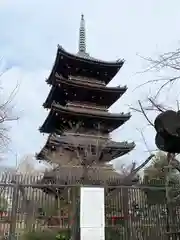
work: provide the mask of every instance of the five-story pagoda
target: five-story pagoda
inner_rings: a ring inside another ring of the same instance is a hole
[[[115,142],[111,140],[109,134],[114,130],[126,122],[130,118],[130,114],[118,113],[109,113],[108,108],[126,92],[127,86],[107,87],[107,85],[117,73],[124,64],[124,60],[120,60],[113,62],[109,62],[98,60],[90,56],[86,51],[85,24],[84,17],[82,14],[79,33],[79,49],[76,55],[67,52],[60,46],[58,46],[55,62],[47,83],[52,86],[49,94],[43,106],[50,111],[44,123],[40,128],[40,132],[49,134],[48,140],[43,148],[37,156],[37,159],[46,161],[59,165],[58,170],[45,174],[44,178],[56,178],[58,175],[59,183],[74,183],[82,180],[93,184],[108,183],[112,180],[116,181],[121,177],[114,170],[104,164],[127,153],[135,147],[134,143],[120,142]]]

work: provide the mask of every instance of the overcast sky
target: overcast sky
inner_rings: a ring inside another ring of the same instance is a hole
[[[137,100],[147,97],[149,91],[148,87],[133,91],[136,86],[157,75],[136,74],[146,68],[146,63],[137,55],[148,56],[154,56],[160,52],[173,50],[178,47],[180,36],[179,25],[180,27],[180,13],[179,15],[180,4],[179,0],[153,0],[149,1],[139,0],[135,1],[131,0],[114,0],[110,1],[98,0],[99,1],[91,0],[87,1],[79,0],[73,1],[68,0],[64,1],[56,0],[47,1],[23,0],[0,0],[0,55],[2,59],[2,68],[8,69],[2,78],[2,83],[4,90],[4,98],[12,91],[18,82],[21,85],[14,101],[15,106],[14,113],[20,116],[20,120],[12,125],[11,131],[12,139],[10,146],[11,150],[7,157],[9,159],[8,163],[15,164],[15,153],[19,158],[26,154],[32,154],[39,151],[45,142],[46,137],[39,133],[38,129],[42,124],[48,112],[43,109],[42,105],[50,89],[45,82],[53,65],[58,44],[62,45],[66,50],[74,53],[77,52],[78,42],[78,34],[80,19],[80,15],[83,13],[85,17],[87,33],[87,49],[91,56],[106,60],[115,60],[119,58],[124,58],[126,62],[123,67],[111,83],[111,85],[128,85],[129,89],[127,93],[112,108],[113,112],[129,111],[128,106],[135,104]],[[142,161],[148,154],[143,142],[140,134],[136,129],[142,128],[145,123],[142,117],[132,112],[132,119],[112,135],[115,140],[124,141],[122,140],[135,141],[137,148],[130,154],[122,158],[122,161]],[[154,131],[149,129],[147,139],[150,150],[154,148]]]

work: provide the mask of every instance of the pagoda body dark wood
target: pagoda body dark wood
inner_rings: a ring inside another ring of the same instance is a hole
[[[79,40],[79,49],[77,54],[72,54],[65,51],[62,47],[58,46],[55,62],[49,77],[46,81],[51,87],[49,94],[43,105],[49,112],[47,117],[40,128],[40,132],[48,134],[47,140],[44,146],[36,156],[38,160],[45,161],[51,164],[55,164],[54,169],[45,173],[38,186],[45,192],[55,198],[56,202],[63,200],[64,207],[58,207],[57,212],[59,212],[67,207],[71,209],[66,215],[73,220],[72,233],[73,239],[79,239],[79,224],[79,187],[74,186],[90,185],[97,186],[107,185],[111,187],[105,190],[107,196],[114,191],[115,187],[125,183],[124,177],[115,171],[112,165],[107,164],[112,160],[130,152],[135,147],[135,143],[121,142],[114,142],[110,137],[110,133],[122,125],[132,117],[129,113],[110,113],[109,109],[127,90],[126,86],[109,87],[107,86],[124,64],[124,60],[118,60],[113,62],[109,62],[96,59],[92,57],[86,52],[84,20],[82,15]],[[58,213],[58,229],[63,218],[60,213]],[[57,221],[57,215],[50,218]],[[118,194],[114,194],[119,196],[119,189]]]
[[[79,45],[79,50],[77,54],[72,54],[65,51],[62,47],[58,46],[55,62],[49,77],[46,81],[51,87],[49,94],[43,105],[45,109],[49,109],[49,114],[40,128],[40,132],[49,134],[46,144],[37,156],[37,160],[44,160],[50,163],[54,163],[61,167],[58,171],[63,171],[63,167],[67,169],[67,165],[70,167],[79,166],[80,171],[72,171],[67,177],[70,184],[71,178],[75,178],[77,173],[83,176],[84,166],[92,167],[97,166],[102,166],[101,176],[104,183],[109,182],[108,179],[122,177],[111,168],[110,172],[106,164],[112,160],[121,156],[129,152],[135,147],[135,143],[122,142],[118,143],[111,140],[109,134],[130,119],[131,115],[128,113],[109,113],[108,108],[121,97],[127,90],[127,86],[108,87],[107,85],[118,72],[124,64],[124,60],[118,60],[113,62],[109,62],[96,59],[92,57],[86,52],[85,39],[82,41],[83,37],[80,36],[81,41]],[[87,180],[91,179],[93,184],[93,173],[87,173]],[[81,29],[80,34],[86,29]],[[109,173],[106,175],[106,169]],[[110,176],[108,178],[104,176]]]

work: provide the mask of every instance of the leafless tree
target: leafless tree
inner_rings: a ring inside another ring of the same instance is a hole
[[[161,98],[165,95],[170,95],[170,94],[174,95],[174,91],[178,92],[178,85],[180,78],[180,47],[171,52],[166,52],[158,55],[154,58],[150,57],[140,57],[149,65],[145,70],[140,72],[140,74],[144,74],[152,72],[159,77],[154,78],[149,80],[144,82],[144,83],[137,86],[136,88],[149,87],[149,88],[154,87],[152,93],[151,91],[151,96],[147,96],[147,100],[146,98],[144,102],[142,99],[138,101],[138,107],[132,107],[132,111],[133,110],[142,114],[143,114],[146,119],[151,126],[153,126],[152,120],[148,116],[150,112],[159,113],[167,110],[168,109],[179,110],[179,101],[177,98],[175,106],[171,106],[167,103],[165,101],[161,102]],[[170,88],[172,88],[173,92],[170,92]],[[176,88],[173,88],[174,84]],[[177,96],[179,96],[179,92],[178,94]]]
[[[146,119],[147,123],[150,127],[154,128],[154,122],[155,116],[167,110],[172,109],[171,106],[165,105],[165,103],[160,103],[160,96],[166,93],[163,91],[168,85],[172,86],[172,85],[177,83],[180,79],[180,50],[179,48],[174,51],[161,54],[155,59],[154,59],[150,57],[142,57],[143,59],[144,60],[148,62],[148,67],[142,72],[140,73],[146,73],[150,71],[155,71],[155,73],[159,73],[163,71],[164,76],[154,79],[148,81],[138,86],[139,87],[144,87],[145,85],[152,84],[157,84],[154,95],[148,96],[146,100],[144,100],[146,101],[138,100],[138,106],[136,107],[132,107],[131,109],[136,112],[142,115]],[[180,164],[176,157],[176,155],[171,154],[167,154],[167,156],[169,164],[169,171],[173,168],[177,169],[178,172],[180,169]],[[146,136],[143,135],[142,131],[140,131],[145,145],[147,149],[148,147],[146,143]],[[177,98],[177,104],[174,108],[175,111],[179,110],[179,103]],[[153,112],[153,119],[149,117],[149,112]],[[170,76],[166,76],[165,77],[165,72],[169,72],[170,69]],[[167,172],[168,174],[168,169]]]
[[[13,115],[15,114],[13,112],[14,108],[13,101],[15,97],[18,90],[19,85],[17,84],[16,86],[10,94],[10,95],[6,97],[6,100],[3,99],[4,95],[3,92],[3,88],[0,88],[1,93],[0,104],[0,153],[3,153],[6,149],[7,151],[8,143],[10,142],[11,138],[9,135],[10,122],[18,120],[18,117]],[[1,73],[0,77],[2,75]]]
[[[148,96],[146,100],[142,102],[142,99],[138,101],[138,107],[132,107],[132,110],[142,115],[146,119],[147,123],[150,127],[154,128],[154,120],[157,114],[159,114],[167,110],[171,109],[177,111],[179,110],[179,102],[178,98],[179,92],[177,96],[176,103],[173,107],[164,102],[162,105],[161,100],[166,94],[168,98],[174,97],[174,91],[177,93],[178,85],[180,78],[180,50],[179,48],[174,51],[161,54],[155,59],[148,57],[142,59],[148,62],[148,66],[143,73],[148,73],[154,71],[158,77],[150,80],[138,86],[139,87],[150,86],[154,85],[154,89],[153,94],[151,92],[151,96]],[[165,169],[165,176],[166,198],[169,204],[173,201],[169,196],[169,184],[171,172],[175,169],[180,173],[180,162],[178,161],[178,157],[174,154],[167,153],[167,165]],[[144,142],[147,148],[146,140],[146,136],[141,133]],[[176,89],[173,88],[174,84],[176,87]],[[173,91],[170,91],[170,87]]]
[[[155,84],[159,83],[161,85],[160,86],[157,90],[155,96],[158,97],[158,96],[164,88],[171,84],[171,85],[177,82],[180,78],[180,48],[178,48],[171,52],[166,52],[158,55],[156,58],[148,57],[140,57],[148,63],[148,67],[143,71],[144,73],[152,71],[154,71],[160,75],[158,78],[147,81],[144,83],[138,86],[139,87],[149,84]],[[162,78],[161,74],[163,70],[163,76]]]

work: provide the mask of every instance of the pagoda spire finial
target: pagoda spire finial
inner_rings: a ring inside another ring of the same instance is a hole
[[[79,32],[79,53],[86,53],[86,38],[85,27],[85,23],[84,16],[82,13],[81,15],[80,27]]]

